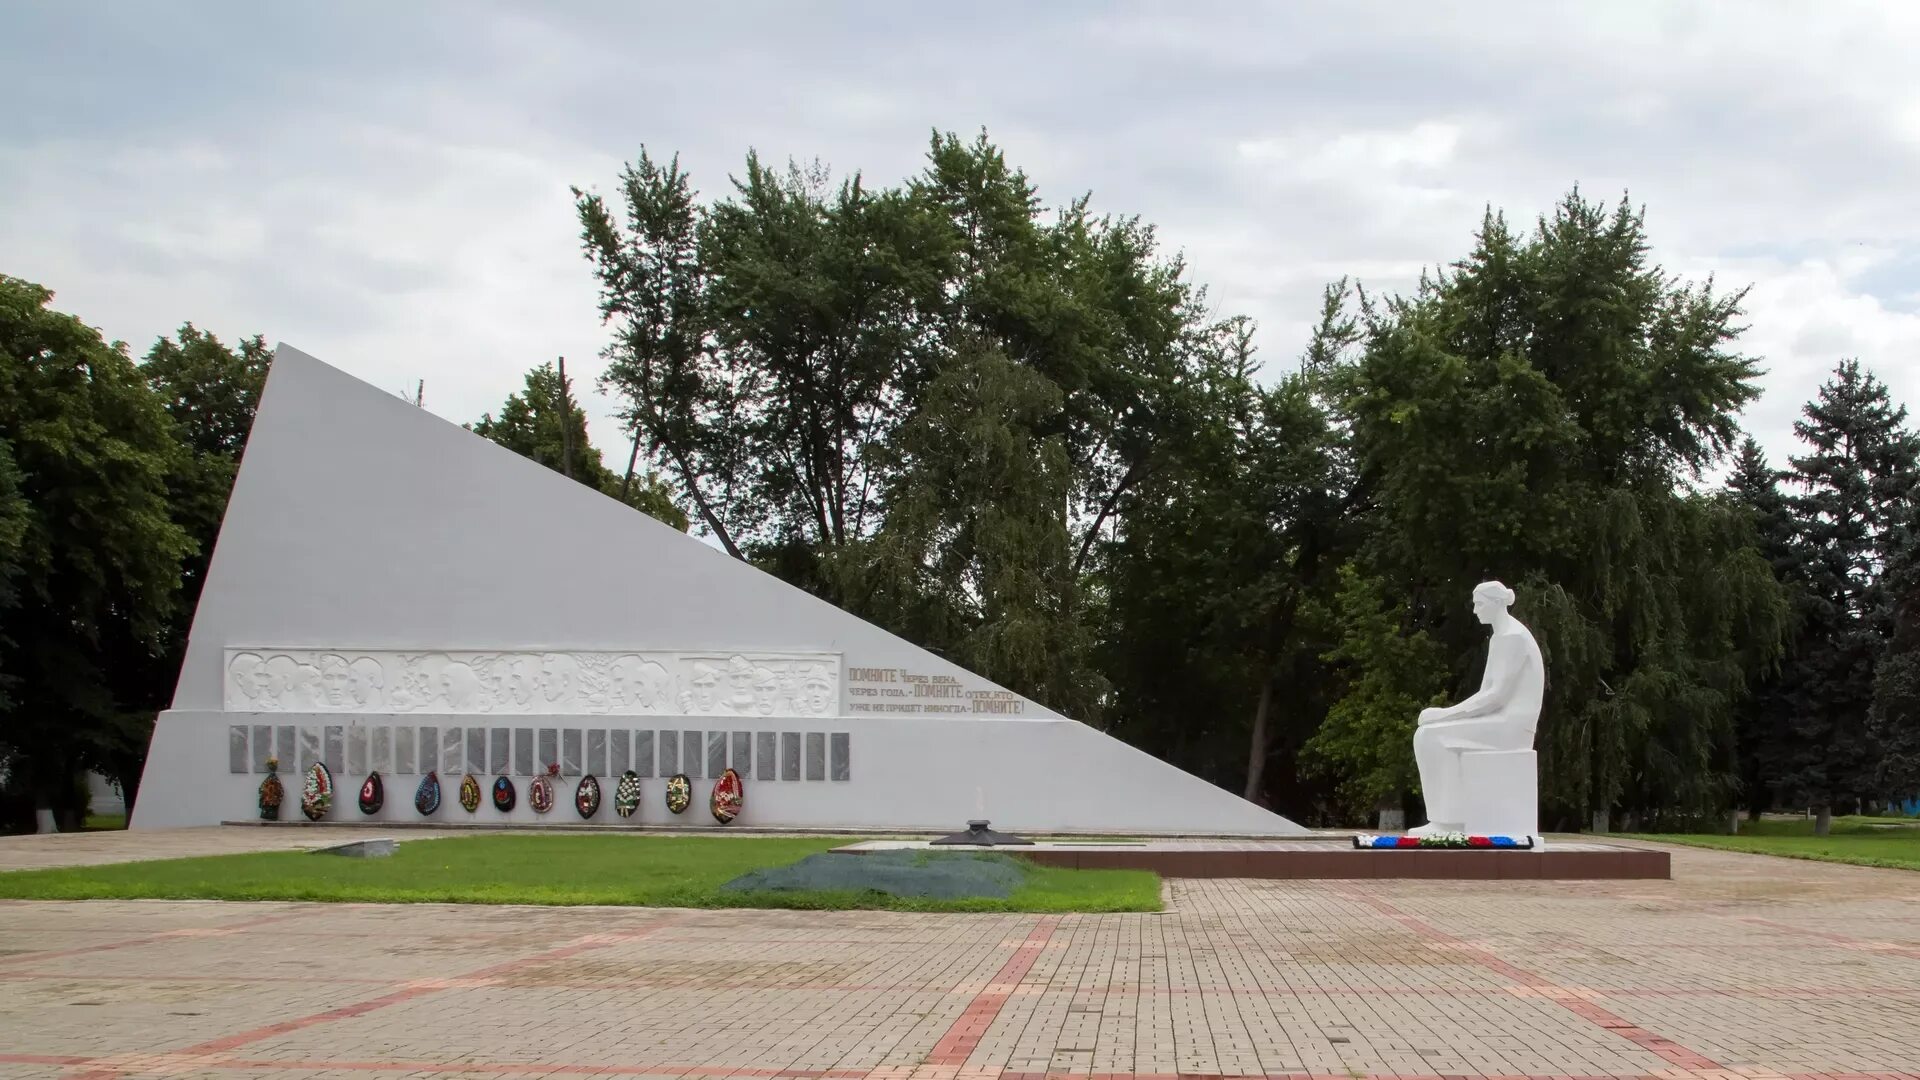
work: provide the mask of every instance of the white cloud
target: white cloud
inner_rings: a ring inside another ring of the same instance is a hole
[[[1239,154],[1250,161],[1276,165],[1295,177],[1314,180],[1349,179],[1385,172],[1431,172],[1452,162],[1463,132],[1459,124],[1425,119],[1408,128],[1328,132],[1313,136],[1281,136],[1242,140],[1237,147]]]
[[[0,64],[39,90],[38,106],[0,116],[0,270],[45,282],[68,308],[141,350],[186,319],[230,337],[260,330],[397,391],[425,378],[429,408],[462,421],[498,405],[528,366],[564,353],[586,388],[603,341],[590,271],[579,254],[568,184],[609,186],[639,147],[678,152],[706,197],[724,195],[744,153],[815,158],[888,184],[918,169],[929,128],[989,132],[1055,203],[1091,188],[1097,209],[1142,214],[1210,289],[1219,310],[1255,315],[1269,362],[1288,364],[1303,346],[1324,281],[1353,274],[1374,290],[1406,289],[1424,268],[1458,259],[1489,203],[1523,227],[1577,181],[1589,195],[1646,203],[1655,256],[1676,271],[1751,290],[1746,348],[1765,357],[1767,394],[1746,419],[1776,454],[1789,450],[1791,416],[1840,356],[1857,355],[1911,401],[1920,389],[1920,221],[1909,210],[1920,176],[1920,4],[1830,3],[1815,20],[1793,3],[1472,4],[1252,6],[998,5],[957,13],[922,7],[461,7],[458,14],[378,4],[122,12],[111,26],[56,6],[38,7],[0,47]],[[597,444],[617,447],[606,401],[592,401]],[[189,46],[197,58],[189,79],[176,60]],[[64,62],[84,40],[93,63]]]

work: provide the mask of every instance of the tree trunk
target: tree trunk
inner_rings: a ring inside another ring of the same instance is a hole
[[[1244,798],[1251,802],[1259,803],[1262,779],[1268,751],[1267,720],[1271,697],[1273,679],[1267,678],[1263,682],[1254,720],[1251,740]]]
[[[1830,805],[1820,805],[1816,810],[1814,825],[1814,836],[1824,837],[1829,835],[1832,821],[1832,814]]]
[[[639,427],[636,421],[630,458],[624,475],[620,491],[620,502],[627,503],[636,466],[641,436]]]
[[[562,473],[569,479],[573,478],[573,454],[571,424],[571,405],[570,394],[567,382],[564,356],[559,356],[558,361],[559,399],[562,451]]]
[[[1591,822],[1591,832],[1597,835],[1604,835],[1608,833],[1610,828],[1609,813],[1606,809],[1592,811]]]
[[[1727,835],[1738,835],[1740,830],[1741,814],[1739,810],[1735,809],[1729,813],[1727,825]]]

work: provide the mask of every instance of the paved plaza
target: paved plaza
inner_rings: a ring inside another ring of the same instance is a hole
[[[1920,911],[1913,874],[1679,849],[1670,881],[1552,883],[1173,881],[1164,915],[1048,916],[134,902],[0,903],[0,1078],[681,1076],[885,1080],[1034,1080],[1046,1076],[1148,1077],[1307,1074],[1326,1077],[1505,1076],[1710,1078],[1883,1076],[1920,1073]]]

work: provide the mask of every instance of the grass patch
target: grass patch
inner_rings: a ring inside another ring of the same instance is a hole
[[[20,899],[185,899],[645,906],[707,908],[873,909],[919,911],[1105,912],[1160,910],[1159,878],[1148,871],[1072,870],[1018,863],[1024,879],[1006,897],[916,898],[853,890],[774,892],[724,892],[720,886],[750,871],[782,866],[845,844],[842,839],[585,836],[486,836],[404,841],[391,858],[353,859],[299,852],[275,852],[0,873],[0,897]]]
[[[126,818],[124,814],[111,815],[89,813],[84,820],[82,831],[117,831],[126,829]]]
[[[1757,822],[1741,821],[1739,835],[1693,834],[1638,834],[1639,839],[1729,851],[1877,867],[1920,870],[1920,823],[1905,818],[1835,817],[1827,837],[1813,836],[1813,821],[1796,818],[1763,819]]]

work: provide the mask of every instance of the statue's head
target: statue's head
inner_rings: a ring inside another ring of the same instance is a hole
[[[1486,625],[1492,625],[1514,603],[1515,595],[1513,591],[1498,581],[1486,581],[1475,587],[1472,596],[1473,600],[1472,607],[1477,620]]]

